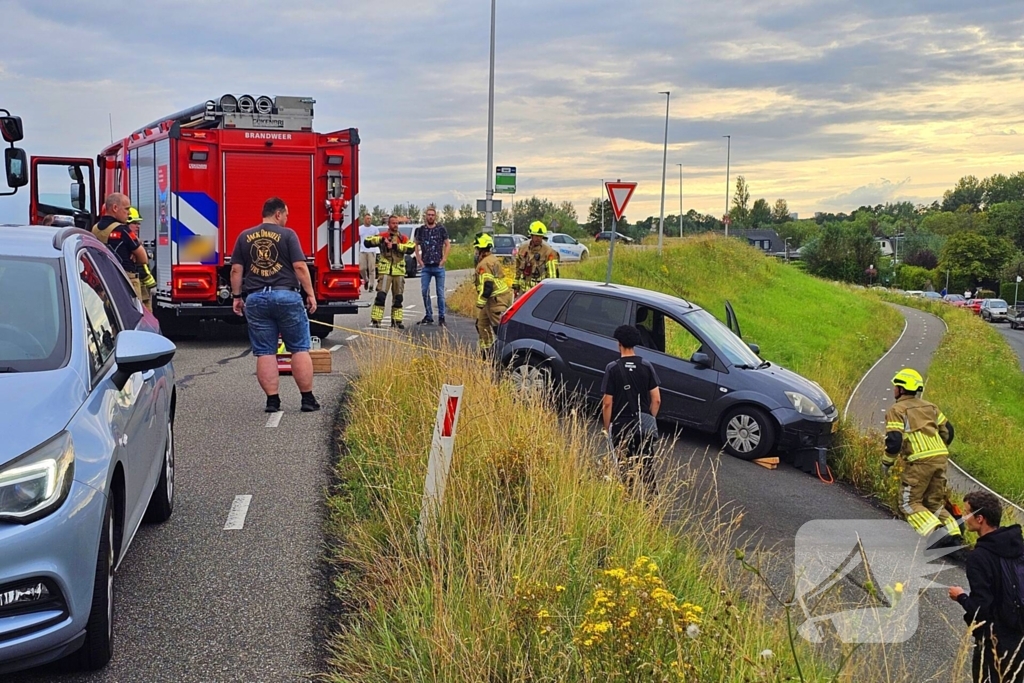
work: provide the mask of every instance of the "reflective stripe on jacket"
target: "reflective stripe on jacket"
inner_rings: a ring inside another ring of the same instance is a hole
[[[405,255],[415,252],[415,244],[404,235],[400,233],[392,234],[388,230],[379,234],[368,237],[364,240],[364,247],[380,247],[380,254],[377,260],[377,275],[406,276]]]
[[[892,462],[897,454],[903,455],[908,462],[936,456],[944,456],[949,454],[947,445],[952,438],[947,418],[935,405],[916,396],[904,395],[886,412],[887,454],[885,461]],[[889,446],[900,447],[897,453]]]
[[[520,249],[516,261],[516,267],[515,286],[519,289],[527,289],[545,279],[557,277],[558,259],[558,253],[545,242],[536,247],[526,241]]]
[[[492,254],[488,254],[479,261],[476,267],[475,283],[478,296],[476,303],[478,307],[484,306],[489,298],[503,294],[509,290],[504,274],[503,268],[498,258]],[[487,283],[493,283],[488,288]]]

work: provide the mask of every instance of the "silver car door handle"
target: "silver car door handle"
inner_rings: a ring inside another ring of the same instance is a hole
[[[151,380],[155,375],[155,370],[148,370],[142,374],[142,380],[147,381]]]

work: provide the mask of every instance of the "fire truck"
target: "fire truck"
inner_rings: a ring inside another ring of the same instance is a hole
[[[154,309],[166,333],[189,334],[201,319],[239,320],[233,313],[229,275],[231,255],[238,233],[260,223],[263,202],[274,195],[283,199],[289,207],[288,226],[297,233],[309,267],[317,299],[316,320],[332,323],[336,314],[357,313],[361,282],[357,263],[359,138],[356,128],[324,133],[313,132],[313,99],[298,97],[237,96],[228,94],[156,120],[100,151],[94,168],[92,160],[60,157],[32,157],[31,165],[30,223],[40,223],[46,214],[87,229],[97,220],[97,200],[117,191],[126,194],[143,217],[139,238],[149,255],[157,286],[153,293]],[[70,197],[54,204],[53,195],[40,192],[39,175],[56,165],[72,179]],[[331,329],[317,324],[314,333],[324,338]]]

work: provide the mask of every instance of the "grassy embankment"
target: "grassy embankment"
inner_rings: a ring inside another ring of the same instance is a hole
[[[629,496],[615,478],[600,476],[599,453],[587,421],[577,415],[559,416],[544,400],[518,400],[508,385],[496,381],[491,368],[468,353],[450,348],[422,349],[368,342],[356,356],[361,369],[346,410],[345,453],[337,468],[339,481],[328,501],[335,560],[341,569],[334,586],[348,613],[332,641],[332,681],[771,681],[796,680],[784,620],[767,618],[766,593],[732,559],[731,522],[697,504],[673,511],[673,528],[665,524],[665,504],[680,497],[663,495],[661,505],[645,505]],[[465,385],[452,471],[437,522],[428,535],[429,551],[419,550],[416,531],[437,393],[442,382]],[[826,671],[799,643],[806,680],[828,680]]]
[[[1024,505],[1024,458],[1021,454],[1024,437],[1024,376],[1017,356],[1004,338],[988,323],[966,310],[918,299],[886,295],[886,299],[903,305],[912,306],[941,317],[947,323],[948,329],[934,357],[926,378],[926,397],[939,405],[954,425],[956,437],[951,449],[955,461],[974,476],[1014,502]]]

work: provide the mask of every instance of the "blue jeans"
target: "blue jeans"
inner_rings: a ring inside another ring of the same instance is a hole
[[[444,318],[446,313],[445,296],[445,268],[441,266],[425,266],[420,270],[421,288],[421,293],[423,298],[426,317],[432,319],[433,314],[429,291],[431,278],[435,278],[435,284],[438,312],[440,318]]]
[[[248,295],[245,300],[245,315],[248,325],[248,331],[254,356],[276,355],[279,333],[289,353],[309,351],[311,342],[309,322],[302,295],[298,292],[283,290],[259,290]]]

